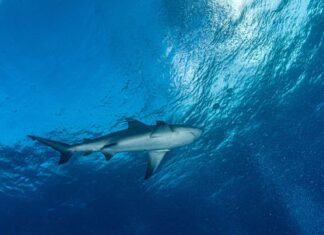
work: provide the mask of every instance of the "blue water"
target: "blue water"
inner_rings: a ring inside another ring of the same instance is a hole
[[[324,2],[320,0],[137,0],[108,1],[104,0],[50,0],[0,0],[0,234],[220,234],[324,234]],[[197,126],[205,130],[203,137],[193,144],[170,152],[157,173],[147,181],[143,181],[147,157],[145,153],[119,154],[107,163],[100,154],[73,157],[68,164],[58,166],[58,153],[28,139],[28,133],[70,143],[106,134],[126,127],[124,117],[133,117],[151,125],[157,120]]]

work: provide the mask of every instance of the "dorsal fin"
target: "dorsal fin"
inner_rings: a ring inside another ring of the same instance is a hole
[[[173,132],[173,128],[169,125],[164,122],[160,121],[157,121],[157,123],[156,127],[153,132],[152,132],[150,136],[151,138],[155,138],[159,137],[165,133],[168,132]]]
[[[128,128],[147,128],[149,127],[145,124],[135,119],[131,118],[126,118],[126,121],[128,125]]]

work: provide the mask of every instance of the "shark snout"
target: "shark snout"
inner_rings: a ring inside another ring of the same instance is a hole
[[[191,128],[190,131],[192,135],[196,138],[199,138],[202,134],[202,130],[198,128]]]

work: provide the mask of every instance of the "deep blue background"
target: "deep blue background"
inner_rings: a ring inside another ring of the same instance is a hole
[[[0,0],[0,234],[324,234],[324,12],[324,2],[319,0],[264,0],[260,1],[246,0],[141,0],[137,1],[71,0]],[[108,133],[125,127],[124,117],[134,117],[151,124],[157,120],[198,126],[204,129],[204,136],[196,143],[169,153],[158,173],[147,181],[143,180],[146,164],[146,153],[120,154],[107,163],[99,153],[85,157],[75,156],[67,165],[57,166],[58,153],[25,138],[29,133],[71,143]]]

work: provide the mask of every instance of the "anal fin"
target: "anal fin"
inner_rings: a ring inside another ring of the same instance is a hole
[[[102,152],[102,153],[105,157],[106,161],[109,161],[113,156],[113,154],[108,152]]]
[[[60,154],[60,158],[58,164],[61,165],[69,161],[69,160],[72,156],[72,154],[68,152],[63,152]]]
[[[91,151],[87,151],[83,153],[83,156],[87,156],[91,154],[93,152]]]
[[[117,145],[117,143],[111,143],[109,144],[108,144],[102,147],[101,149],[103,150],[103,149],[112,147]]]

